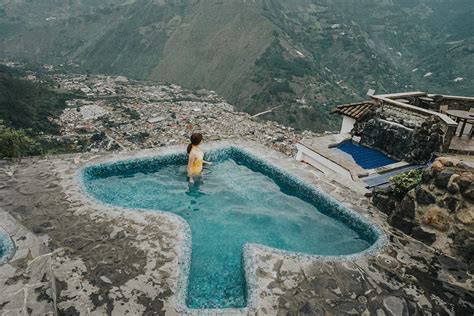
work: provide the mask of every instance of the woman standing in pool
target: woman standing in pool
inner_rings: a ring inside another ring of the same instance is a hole
[[[194,183],[194,177],[200,177],[202,172],[203,164],[210,164],[212,163],[204,160],[204,155],[203,151],[199,147],[200,142],[201,144],[202,138],[202,134],[198,133],[193,133],[190,138],[191,142],[187,147],[188,159],[188,164],[187,168],[188,180],[190,184]]]

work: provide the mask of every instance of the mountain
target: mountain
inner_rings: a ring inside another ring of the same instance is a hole
[[[189,88],[205,88],[214,90],[240,109],[253,114],[277,107],[273,112],[261,116],[295,127],[319,131],[337,129],[337,118],[329,114],[331,107],[338,103],[362,99],[370,87],[379,93],[420,89],[447,94],[470,95],[474,84],[474,1],[470,0],[168,0],[142,0],[72,1],[50,0],[39,1],[17,0],[0,0],[0,58],[19,59],[32,63],[65,64],[73,71],[96,73],[122,74],[134,78],[176,83]]]
[[[65,107],[65,100],[69,96],[59,94],[49,89],[46,85],[35,82],[28,81],[20,78],[23,74],[18,70],[7,67],[0,64],[0,120],[10,126],[19,129],[30,129],[32,133],[37,133],[42,132],[55,134],[59,133],[59,129],[56,124],[52,124],[48,118],[58,116]]]

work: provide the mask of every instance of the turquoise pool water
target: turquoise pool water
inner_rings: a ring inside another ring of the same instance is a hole
[[[0,264],[7,262],[9,258],[10,259],[14,252],[14,246],[8,234],[1,228],[0,229]]]
[[[217,308],[242,307],[246,305],[246,285],[242,262],[242,248],[245,243],[256,243],[284,250],[323,255],[349,255],[365,250],[377,239],[376,233],[365,223],[353,218],[339,204],[325,198],[310,187],[304,185],[265,163],[237,149],[228,149],[208,154],[206,158],[215,162],[204,173],[203,182],[190,186],[186,181],[186,155],[174,155],[157,158],[90,167],[84,171],[85,186],[88,193],[106,203],[131,208],[141,208],[171,212],[184,218],[190,226],[192,234],[192,254],[186,305],[191,308]]]

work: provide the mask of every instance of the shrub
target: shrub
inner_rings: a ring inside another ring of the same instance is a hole
[[[0,119],[4,120],[8,125],[16,129],[31,129],[34,133],[41,132],[55,134],[59,134],[59,127],[50,121],[48,117],[57,117],[65,106],[65,101],[69,96],[58,94],[48,89],[45,85],[16,78],[11,75],[15,74],[14,70],[10,71],[7,67],[0,67]]]
[[[390,178],[390,183],[394,193],[397,198],[403,198],[406,193],[417,186],[417,185],[421,183],[422,178],[423,174],[423,169],[413,169],[406,172],[397,175]]]
[[[5,158],[17,158],[21,159],[21,157],[34,153],[37,149],[37,144],[28,136],[24,130],[17,130],[0,126],[0,157]]]

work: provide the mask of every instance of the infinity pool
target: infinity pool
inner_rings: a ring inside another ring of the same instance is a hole
[[[204,173],[202,182],[190,185],[186,182],[186,155],[179,154],[86,167],[83,173],[86,191],[94,197],[106,203],[129,208],[138,208],[171,212],[184,218],[190,226],[192,234],[192,254],[187,293],[187,305],[191,308],[218,308],[241,307],[246,306],[246,282],[242,262],[242,251],[244,243],[256,243],[288,251],[322,255],[346,255],[364,251],[378,239],[378,233],[374,228],[331,199],[327,198],[308,185],[248,153],[236,148],[228,148],[207,153],[206,159],[215,162]]]

